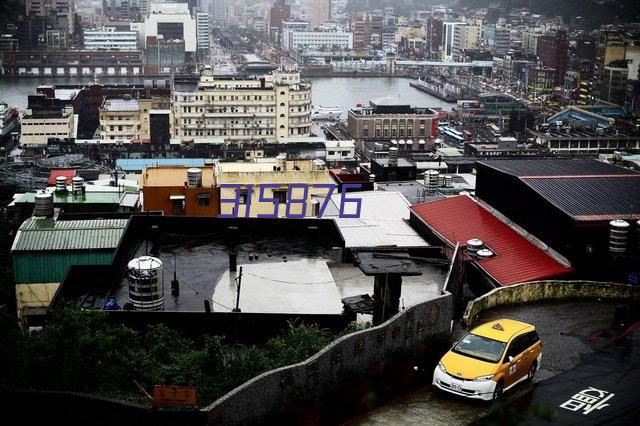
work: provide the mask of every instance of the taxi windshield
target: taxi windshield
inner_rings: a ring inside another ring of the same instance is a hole
[[[486,362],[496,363],[500,360],[505,349],[506,344],[502,342],[485,337],[469,333],[454,346],[453,351],[456,353],[472,357]]]

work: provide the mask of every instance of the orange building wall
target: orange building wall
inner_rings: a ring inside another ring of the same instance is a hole
[[[143,188],[143,211],[163,211],[165,215],[176,215],[173,209],[173,201],[168,198],[172,195],[181,195],[185,196],[185,211],[179,215],[192,216],[201,216],[214,217],[218,215],[219,211],[219,188],[215,187],[206,187],[190,188],[185,186],[167,187],[148,186]],[[198,200],[198,193],[207,193],[211,194],[209,206],[200,207]]]

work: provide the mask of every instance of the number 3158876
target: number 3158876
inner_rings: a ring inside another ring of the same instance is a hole
[[[280,204],[285,204],[285,218],[302,218],[312,216],[322,218],[335,190],[335,184],[289,184],[286,192],[286,196],[282,197],[277,195],[281,186],[280,184],[259,184],[255,185],[227,184],[220,184],[220,190],[229,189],[234,190],[234,196],[230,198],[220,198],[221,210],[223,205],[233,205],[232,212],[217,215],[222,218],[234,218],[239,217],[240,206],[244,206],[244,213],[241,217],[251,217],[252,200],[254,193],[258,192],[258,203],[269,203],[273,205],[273,210],[268,213],[260,213],[255,216],[261,218],[279,218]],[[361,189],[361,184],[344,184],[341,192],[338,218],[360,218],[362,201],[360,198],[348,197],[347,189]],[[325,189],[326,193],[322,202],[318,207],[316,214],[307,215],[307,205],[311,189]],[[348,206],[349,213],[346,212]]]

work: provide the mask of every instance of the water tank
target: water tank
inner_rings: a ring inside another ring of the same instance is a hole
[[[447,188],[452,188],[453,186],[453,177],[450,175],[445,175],[444,178],[444,186]]]
[[[630,224],[626,221],[617,219],[619,220],[613,220],[609,222],[610,229],[609,236],[609,249],[610,253],[615,254],[621,254],[625,253],[627,249],[628,239]]]
[[[435,170],[429,170],[425,172],[424,179],[424,184],[428,193],[433,193],[438,189],[439,185],[440,173]]]
[[[54,212],[53,200],[53,196],[50,192],[42,191],[35,194],[35,202],[34,207],[33,216],[40,217],[52,217]]]
[[[66,192],[67,190],[67,178],[64,176],[57,176],[56,179],[56,192]]]
[[[369,177],[369,181],[371,182],[375,182],[376,177],[375,174],[370,174]]]
[[[479,249],[476,253],[476,255],[480,260],[492,257],[494,254],[492,251],[486,248],[481,248],[483,249]]]
[[[83,178],[78,176],[72,178],[72,193],[75,195],[79,195],[83,193],[84,192],[83,183]]]
[[[484,244],[482,240],[475,238],[467,241],[466,248],[467,253],[470,255],[476,255],[479,250],[483,248]]]
[[[130,260],[128,264],[129,299],[136,309],[149,311],[152,310],[164,310],[164,294],[163,265],[161,260],[157,258],[149,256],[144,256]]]
[[[276,156],[276,164],[279,171],[286,171],[286,154],[278,154],[280,155]]]
[[[389,162],[389,166],[397,166],[398,160],[398,148],[394,147],[390,147],[389,150],[389,158],[388,156]]]
[[[187,171],[187,186],[190,188],[194,188],[201,187],[202,185],[202,170],[198,168],[189,168]]]

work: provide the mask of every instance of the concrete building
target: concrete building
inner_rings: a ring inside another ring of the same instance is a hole
[[[84,29],[84,47],[88,50],[138,50],[138,36],[136,31],[120,31],[115,28],[117,27],[102,27],[104,28]]]
[[[324,142],[326,149],[326,161],[331,163],[332,162],[336,162],[355,161],[355,144],[353,140],[349,140],[331,141],[328,140]]]
[[[306,20],[310,23],[311,27],[317,27],[325,22],[330,20],[331,10],[331,0],[302,0],[302,9]]]
[[[102,14],[110,21],[132,21],[141,20],[148,12],[148,8],[149,0],[102,0]]]
[[[132,23],[130,28],[138,30],[140,45],[146,48],[148,38],[161,38],[165,40],[183,40],[185,52],[195,52],[197,48],[196,21],[191,15],[188,4],[184,3],[161,3],[159,4],[151,4],[149,14],[145,19],[143,23]]]
[[[490,41],[491,49],[492,54],[499,56],[507,53],[511,47],[511,29],[507,27],[498,26],[493,29],[493,36]]]
[[[74,108],[55,98],[48,98],[43,95],[30,95],[28,98],[28,107],[25,114],[21,120],[21,134],[20,141],[22,146],[26,148],[46,148],[49,142],[62,143],[69,143],[75,138],[77,122],[74,116]]]
[[[289,50],[309,50],[321,50],[325,49],[332,50],[338,49],[353,50],[353,33],[349,32],[319,32],[315,31],[311,32],[294,31],[290,30],[283,30],[282,44],[283,48]]]
[[[383,19],[380,15],[369,13],[357,13],[352,16],[350,22],[350,29],[354,36],[354,49],[359,50],[364,50],[368,47],[380,47],[382,43]]]
[[[269,34],[272,39],[278,40],[281,36],[283,29],[283,21],[289,21],[291,14],[291,9],[290,5],[283,0],[277,0],[270,9],[269,14]]]
[[[169,109],[169,100],[166,98],[135,99],[130,97],[112,98],[105,99],[99,111],[100,129],[100,139],[104,140],[137,141],[141,143],[148,143],[151,138],[151,124],[150,113],[156,110]]]
[[[197,12],[196,17],[196,25],[197,47],[198,50],[206,50],[210,48],[211,36],[211,30],[210,17],[209,13],[205,12]]]
[[[625,104],[627,80],[629,75],[629,69],[626,63],[620,61],[616,62],[613,62],[604,67],[602,78],[601,96],[604,101],[621,105]]]
[[[464,25],[458,25],[454,26],[452,52],[453,60],[458,61],[464,61],[464,51],[476,49],[480,45],[482,34],[482,27],[478,25],[471,25],[468,24]]]
[[[277,217],[290,217],[294,215],[302,217],[314,217],[318,215],[320,206],[329,191],[326,187],[316,188],[311,185],[318,184],[335,184],[326,169],[320,168],[313,160],[287,160],[283,154],[277,158],[275,163],[216,163],[216,175],[220,186],[220,213],[224,215],[236,215],[240,217],[258,217],[258,215],[277,215]],[[239,203],[236,211],[236,205],[232,202],[236,197],[239,190]],[[247,185],[253,185],[250,193]],[[305,200],[303,203],[293,200]],[[238,185],[228,187],[221,185]]]
[[[211,167],[192,168],[167,166],[169,167],[148,167],[142,173],[141,187],[143,194],[143,211],[161,211],[166,215],[203,216],[215,217],[219,212],[219,190],[214,172]],[[199,177],[191,180],[189,174],[196,170]]]
[[[26,15],[33,16],[50,17],[49,23],[54,25],[56,29],[64,30],[66,34],[73,34],[75,30],[75,9],[74,0],[26,0],[25,5]]]
[[[263,140],[272,141],[290,136],[308,136],[311,128],[311,85],[302,82],[299,72],[274,72],[261,78],[250,78],[244,79],[215,77],[208,69],[196,86],[176,87],[173,96],[173,136],[184,140],[203,140],[222,137],[225,141]]]
[[[453,61],[453,52],[454,36],[456,27],[466,25],[461,22],[443,22],[442,45],[442,60],[447,61]]]
[[[537,45],[537,54],[542,65],[555,70],[554,79],[554,84],[559,87],[563,84],[565,75],[567,70],[568,40],[566,31],[562,30],[557,30],[539,37]]]
[[[364,142],[371,141],[389,141],[393,139],[425,139],[437,137],[437,128],[438,116],[437,112],[428,108],[419,108],[404,104],[397,99],[384,97],[371,100],[369,107],[359,108],[349,110],[347,127],[350,135],[355,141],[358,150],[363,151]]]
[[[542,32],[535,30],[527,30],[522,32],[522,49],[524,53],[533,55],[537,55],[537,51],[538,43],[539,38],[543,36]]]

